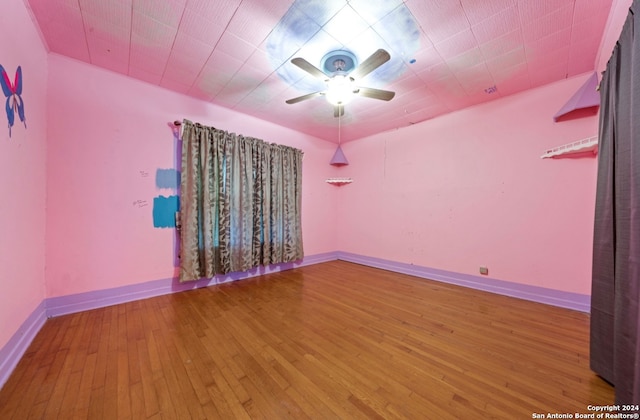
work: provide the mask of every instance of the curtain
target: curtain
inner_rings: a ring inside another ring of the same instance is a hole
[[[599,150],[594,233],[592,294],[591,303],[591,328],[590,363],[593,370],[615,386],[616,404],[640,404],[640,337],[638,333],[640,317],[638,302],[640,298],[640,121],[637,117],[640,113],[640,35],[634,28],[640,29],[634,11],[638,9],[639,0],[634,1],[618,42],[604,72],[600,90],[601,100],[599,127]]]
[[[258,266],[300,260],[303,256],[301,217],[301,195],[302,151],[291,147],[267,143],[259,139],[251,138],[208,127],[185,120],[183,124],[180,201],[181,205],[180,218],[181,225],[180,244],[180,281],[197,280],[231,272],[244,271]]]

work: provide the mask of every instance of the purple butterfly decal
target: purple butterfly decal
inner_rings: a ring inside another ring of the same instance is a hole
[[[0,64],[0,84],[4,94],[7,99],[5,105],[8,120],[9,134],[11,138],[11,128],[14,124],[15,118],[15,114],[17,111],[19,119],[24,123],[26,129],[26,121],[23,101],[21,97],[22,89],[22,73],[20,65],[17,68],[13,85],[4,68]]]

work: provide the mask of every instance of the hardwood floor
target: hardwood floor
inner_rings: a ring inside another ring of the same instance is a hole
[[[276,419],[301,418],[326,419],[389,418],[424,419],[531,419],[535,413],[589,413],[587,405],[613,404],[613,388],[588,369],[588,314],[406,276],[340,261],[334,261],[261,277],[49,319],[0,393],[0,419],[122,419],[257,418]]]

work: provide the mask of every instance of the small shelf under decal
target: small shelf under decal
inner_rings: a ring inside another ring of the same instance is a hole
[[[598,151],[598,136],[594,136],[585,139],[574,142],[549,149],[545,151],[541,158],[551,158],[560,157],[573,154],[589,152],[593,152],[594,156]]]

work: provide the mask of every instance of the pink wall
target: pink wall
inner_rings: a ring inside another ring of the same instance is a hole
[[[170,195],[174,192],[156,189],[155,174],[158,168],[175,168],[175,143],[169,122],[183,118],[272,142],[298,147],[305,152],[303,163],[303,230],[305,254],[312,255],[336,250],[336,243],[329,219],[335,204],[335,192],[324,181],[333,169],[328,164],[334,150],[333,144],[210,104],[53,54],[49,57],[49,111],[48,186],[47,216],[48,230],[46,273],[48,296],[53,297],[132,284],[174,276],[174,229],[154,228],[152,216],[153,198],[158,195]],[[138,199],[148,204],[144,208],[135,203]]]
[[[23,98],[27,123],[27,128],[16,118],[10,139],[5,108],[6,97],[2,96],[0,115],[0,288],[0,349],[4,345],[45,297],[44,263],[45,259],[45,181],[46,133],[46,90],[47,58],[45,49],[22,2],[18,0],[3,2],[0,18],[0,62],[13,82],[17,66],[21,66],[23,73]]]
[[[597,135],[597,116],[554,123],[552,117],[582,84],[588,75],[578,77],[471,108],[406,128],[347,143],[343,148],[351,163],[344,171],[344,175],[354,177],[354,183],[340,189],[340,245],[342,251],[399,262],[467,274],[478,274],[479,265],[488,266],[490,278],[585,294],[590,294],[591,257],[596,167],[596,158],[542,160],[540,156],[546,149]]]
[[[584,293],[589,293],[591,234],[595,165],[594,159],[539,160],[543,149],[594,134],[597,124],[594,118],[553,124],[550,117],[584,78],[569,80],[400,130],[344,145],[352,165],[338,169],[326,166],[335,146],[271,124],[47,53],[21,0],[7,0],[0,18],[0,62],[11,74],[19,64],[24,72],[28,130],[17,122],[11,139],[0,127],[0,265],[4,292],[0,294],[0,346],[4,345],[46,296],[57,296],[124,285],[173,276],[173,230],[152,228],[150,208],[154,196],[171,193],[155,189],[154,170],[174,167],[173,142],[167,121],[183,117],[272,141],[288,144],[305,149],[304,222],[305,247],[308,256],[338,249],[376,257],[475,274],[479,264],[489,265],[490,277]],[[631,0],[615,0],[595,69],[602,70],[618,37]],[[340,188],[323,183],[326,176],[355,176],[356,183]],[[148,207],[134,207],[135,200],[147,201]]]

